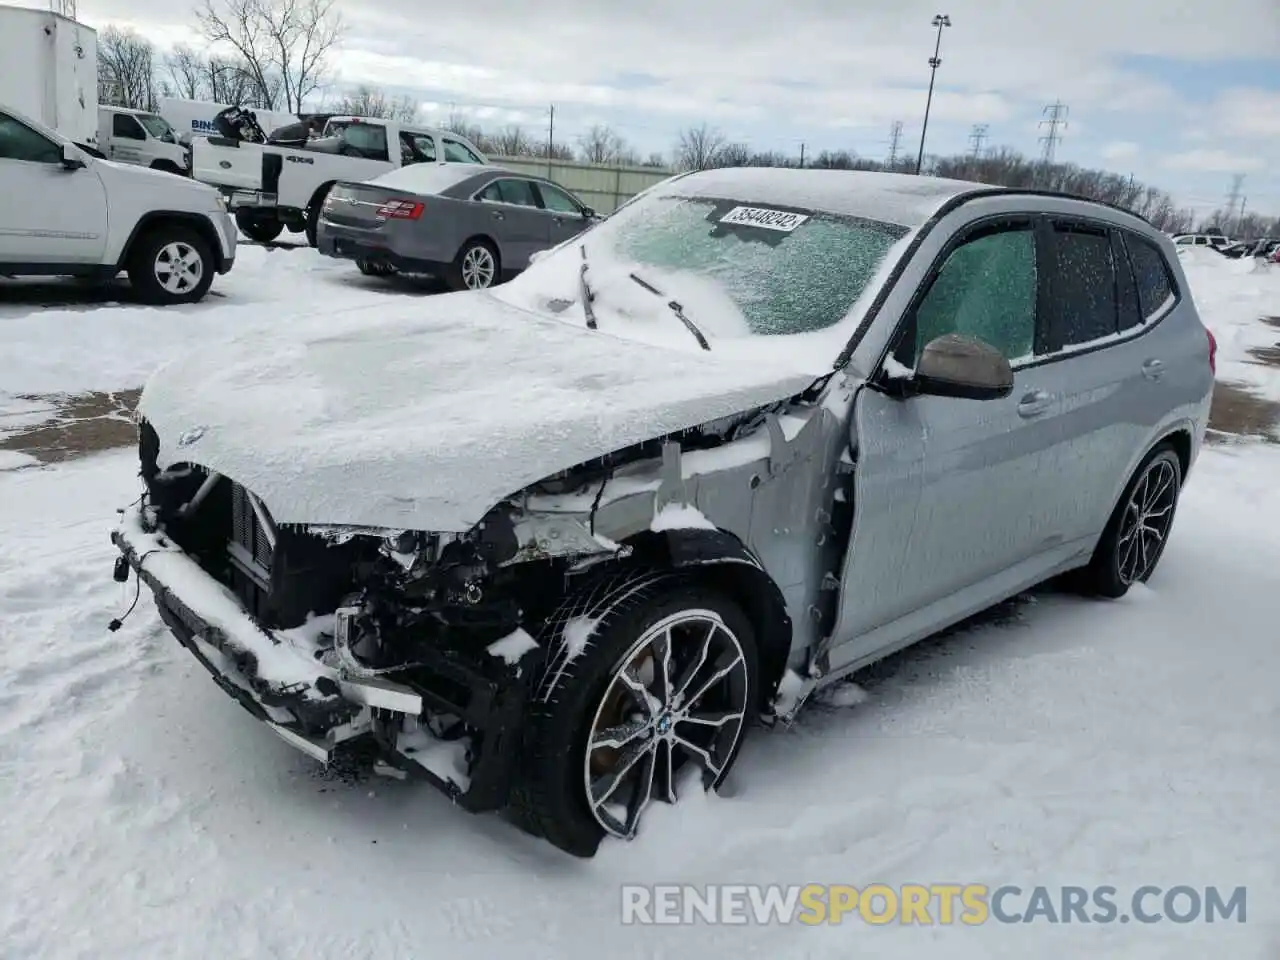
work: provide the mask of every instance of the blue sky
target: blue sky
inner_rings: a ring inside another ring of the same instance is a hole
[[[544,138],[549,104],[556,103],[557,139],[570,140],[594,123],[609,123],[642,153],[670,151],[681,128],[705,122],[759,149],[814,152],[845,147],[876,158],[887,153],[891,121],[903,121],[903,149],[915,155],[935,34],[929,22],[935,12],[948,12],[927,149],[941,154],[966,149],[973,123],[989,125],[989,144],[1036,154],[1042,108],[1058,98],[1071,108],[1057,158],[1127,173],[1172,192],[1184,203],[1206,211],[1223,204],[1234,172],[1243,174],[1248,207],[1280,215],[1280,6],[1277,0],[1075,0],[1069,4],[1027,0],[838,0],[538,0],[487,0],[483,5],[424,3],[420,0],[336,0],[348,27],[345,42],[332,63],[331,96],[350,84],[367,83],[410,94],[423,103],[425,119],[465,111],[487,128],[515,123]],[[80,17],[93,24],[126,23],[164,44],[195,40],[194,13],[172,0],[80,0]]]

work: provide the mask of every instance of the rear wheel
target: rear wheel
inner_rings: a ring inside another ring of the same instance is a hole
[[[160,305],[188,303],[202,299],[211,285],[216,268],[209,245],[194,229],[180,225],[161,225],[149,231],[135,245],[128,259],[128,275],[135,294],[145,302]]]
[[[279,220],[266,218],[244,209],[236,211],[235,218],[238,229],[249,238],[259,243],[269,243],[275,240],[283,230],[283,226]]]
[[[1113,599],[1122,597],[1133,583],[1145,583],[1158,565],[1171,530],[1182,481],[1181,462],[1171,445],[1161,443],[1142,463],[1116,506],[1089,565],[1076,574],[1075,585],[1084,593]]]
[[[454,290],[475,290],[486,289],[500,282],[500,262],[496,248],[486,240],[472,240],[467,242],[459,252],[449,272],[448,282]]]
[[[757,695],[758,660],[753,628],[739,607],[720,594],[697,583],[652,574],[623,585],[560,627],[564,643],[553,659],[531,717],[525,769],[517,800],[531,827],[561,849],[577,856],[591,857],[605,835],[630,840],[640,831],[644,814],[654,801],[675,804],[681,791],[718,788],[728,774],[738,754]]]

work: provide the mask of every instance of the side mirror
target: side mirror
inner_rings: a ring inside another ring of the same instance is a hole
[[[582,209],[583,218],[588,220],[595,219],[597,215],[593,208],[584,206]]]
[[[79,152],[72,144],[68,143],[62,146],[62,153],[61,164],[67,171],[72,171],[84,168],[86,165]]]
[[[918,394],[977,400],[991,400],[1005,397],[1012,393],[1014,378],[1009,362],[998,350],[981,340],[960,334],[948,334],[930,341],[924,348],[912,379],[913,391]]]

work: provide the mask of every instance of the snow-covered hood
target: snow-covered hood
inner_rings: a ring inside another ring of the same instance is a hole
[[[771,361],[735,362],[711,353],[685,353],[628,340],[508,306],[489,294],[461,293],[411,301],[389,320],[386,308],[371,308],[317,321],[281,320],[283,330],[177,360],[158,371],[144,389],[139,411],[160,436],[160,466],[193,461],[228,476],[260,496],[277,521],[455,532],[469,530],[496,502],[552,474],[638,442],[671,433],[794,395],[813,383],[814,376]]]

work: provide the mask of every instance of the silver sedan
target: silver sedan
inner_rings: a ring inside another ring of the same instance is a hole
[[[597,220],[595,212],[568,191],[550,181],[498,167],[459,163],[403,167],[368,182],[339,182],[330,190],[320,217],[316,244],[323,255],[354,260],[366,275],[388,275],[399,272],[438,276],[457,289],[485,289],[526,269],[533,255],[574,237]]]

